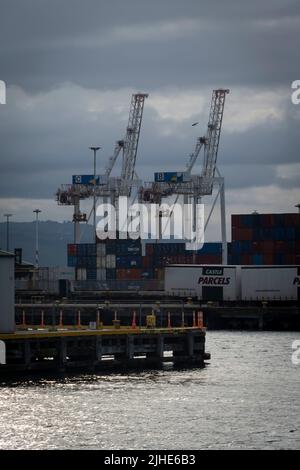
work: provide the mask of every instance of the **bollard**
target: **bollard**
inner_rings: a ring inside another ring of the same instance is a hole
[[[196,327],[196,318],[195,311],[193,311],[193,327]]]
[[[171,328],[171,319],[170,312],[168,312],[168,328]]]

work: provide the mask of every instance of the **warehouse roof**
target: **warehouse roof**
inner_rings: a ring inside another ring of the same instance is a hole
[[[3,251],[5,250],[0,250],[0,257],[15,257],[15,254],[11,252]]]

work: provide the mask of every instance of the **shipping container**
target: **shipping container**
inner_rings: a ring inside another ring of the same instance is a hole
[[[105,267],[109,269],[115,269],[116,267],[116,256],[113,254],[109,254],[107,255],[106,256],[106,265]]]
[[[97,280],[106,280],[106,269],[102,268],[98,268],[97,271]]]
[[[242,300],[258,301],[269,300],[300,300],[300,266],[241,266],[241,296]]]
[[[75,256],[68,255],[67,261],[67,265],[70,267],[77,267],[77,257]]]
[[[96,248],[97,257],[98,256],[105,256],[106,254],[106,246],[107,246],[105,242],[100,242],[102,243],[97,243]]]
[[[141,275],[142,271],[143,270],[135,268],[132,268],[128,269],[117,269],[116,272],[116,278],[119,279],[129,280],[130,279],[141,279]]]
[[[140,268],[142,267],[142,258],[141,256],[133,255],[131,256],[117,256],[116,259],[116,267],[119,268],[129,268],[133,267]]]
[[[68,254],[71,255],[72,255],[76,256],[77,252],[77,245],[75,244],[68,244],[67,249]]]
[[[147,255],[146,256],[142,256],[142,268],[150,268],[152,266],[153,262],[153,258],[151,256]]]
[[[85,281],[87,278],[86,268],[77,268],[76,273],[76,277],[78,281]]]
[[[236,266],[208,265],[173,265],[165,268],[165,290],[168,295],[179,296],[197,296],[198,299],[206,301],[232,301],[237,299],[237,281]]]
[[[46,267],[48,268],[39,267],[38,272],[38,276],[39,280],[57,281],[61,279],[68,280],[74,280],[75,278],[75,271],[74,267]]]
[[[86,276],[87,280],[97,280],[97,269],[87,269],[86,272]]]
[[[96,266],[97,268],[101,268],[105,269],[106,267],[106,255],[98,255],[96,261]]]
[[[111,280],[116,279],[116,269],[112,269],[108,268],[106,270],[106,278],[107,280]]]

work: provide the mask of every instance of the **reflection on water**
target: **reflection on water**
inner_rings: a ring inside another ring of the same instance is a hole
[[[291,363],[292,341],[299,338],[299,334],[287,333],[207,332],[207,348],[212,354],[211,363],[204,369],[173,370],[169,368],[157,371],[105,374],[86,374],[62,376],[32,377],[16,380],[3,379],[0,384],[0,448],[13,449],[102,449],[192,449],[215,448],[289,448],[294,449],[300,447],[300,368]]]

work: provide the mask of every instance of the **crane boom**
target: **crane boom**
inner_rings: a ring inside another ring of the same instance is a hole
[[[213,184],[212,181],[215,175],[216,166],[218,150],[220,138],[223,116],[226,95],[230,91],[227,89],[217,89],[213,91],[207,131],[205,147],[204,148],[204,158],[202,172],[201,176],[208,181],[208,185],[211,193]]]
[[[191,154],[190,155],[189,160],[186,165],[186,171],[190,174],[199,155],[202,148],[205,143],[205,137],[198,137],[197,140],[194,152]]]
[[[114,165],[122,148],[124,148],[124,140],[120,140],[116,142],[113,155],[109,158],[108,163],[106,167],[105,174],[105,176],[109,177],[113,168]]]
[[[127,185],[132,180],[134,176],[136,159],[140,132],[143,113],[144,103],[145,98],[147,98],[148,94],[138,93],[132,95],[131,105],[128,122],[126,135],[124,145],[124,149],[122,165],[121,178],[124,186],[123,191],[125,194],[130,190]]]

